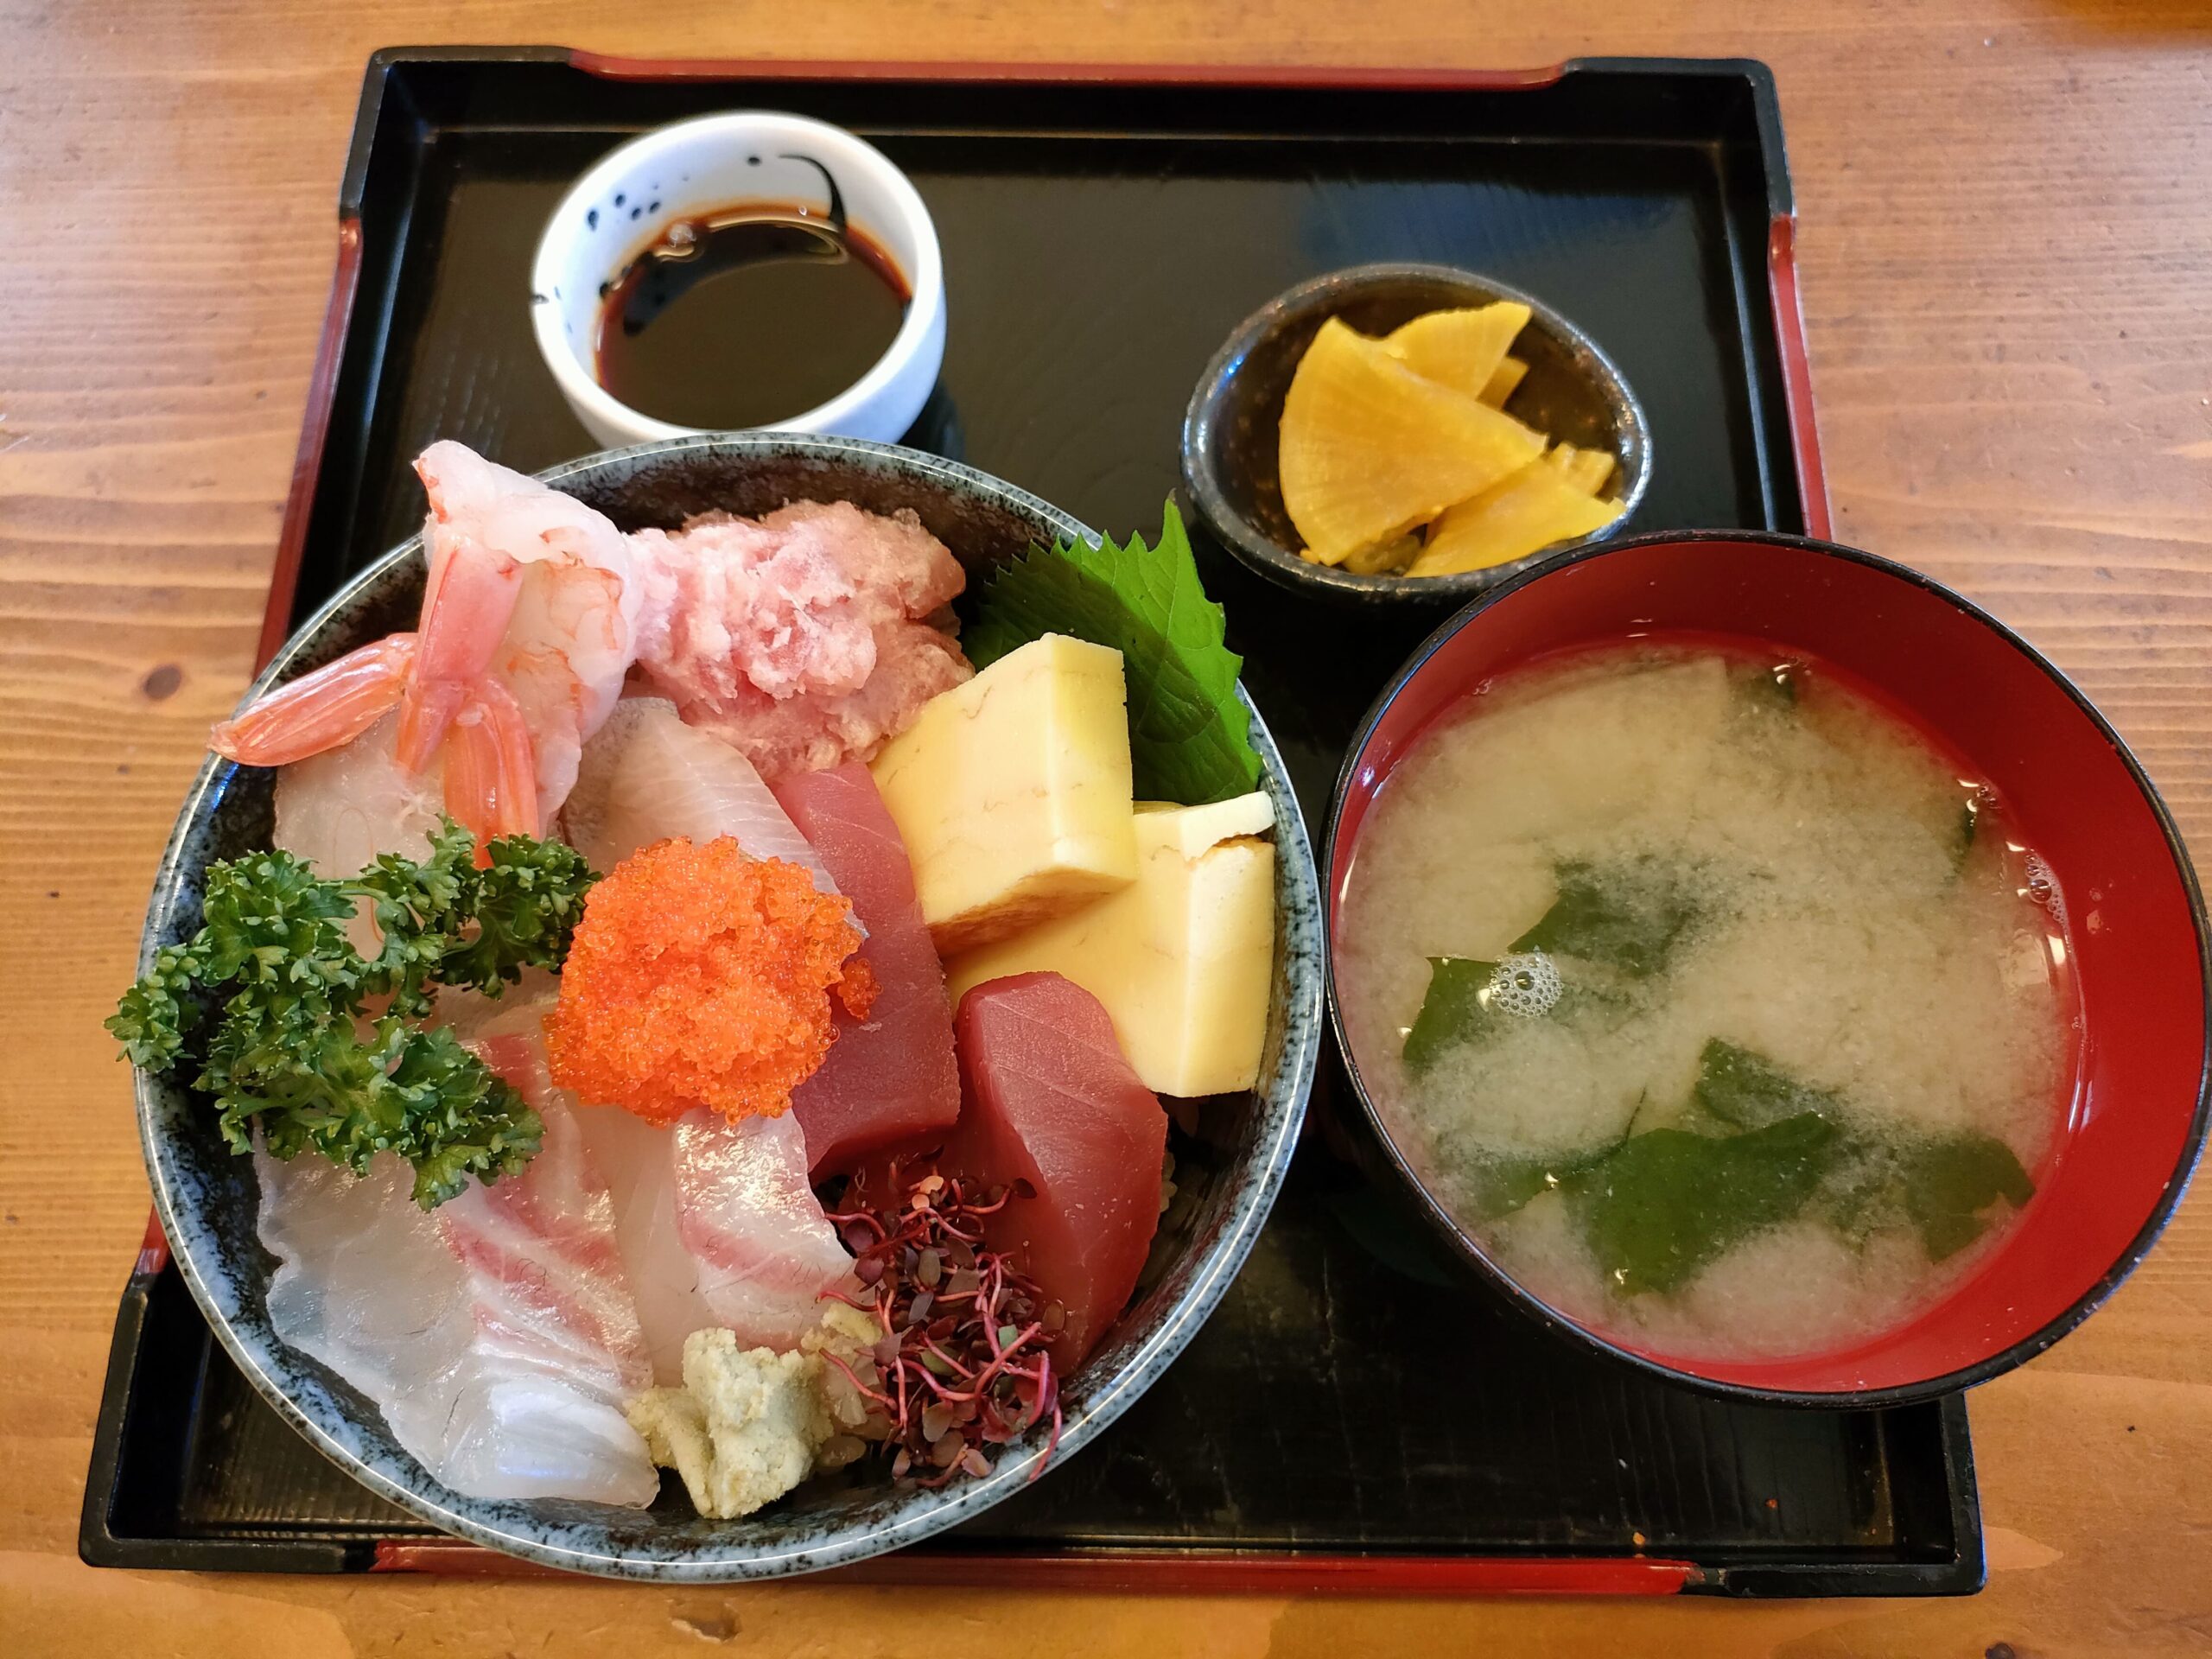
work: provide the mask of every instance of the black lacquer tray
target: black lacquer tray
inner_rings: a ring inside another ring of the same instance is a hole
[[[1414,259],[1465,264],[1544,296],[1598,338],[1637,388],[1650,423],[1655,476],[1634,526],[1827,530],[1791,262],[1789,188],[1771,79],[1757,63],[1599,60],[1507,73],[644,63],[543,48],[382,52],[372,61],[340,199],[340,263],[268,618],[264,647],[419,521],[421,493],[405,463],[430,439],[450,435],[526,471],[590,450],[531,344],[526,270],[542,221],[577,172],[635,130],[716,108],[790,108],[855,128],[910,172],[935,216],[946,263],[951,327],[942,382],[908,442],[968,461],[1116,532],[1157,524],[1186,397],[1207,357],[1246,313],[1294,281],[1346,264]],[[1872,1412],[1762,1409],[1665,1385],[1568,1349],[1433,1255],[1395,1194],[1362,1175],[1363,1127],[1331,1063],[1282,1198],[1230,1296],[1179,1363],[1096,1446],[969,1525],[855,1576],[1127,1587],[1891,1595],[1973,1591],[1984,1565],[1964,1402]],[[505,1558],[445,1540],[355,1484],[278,1421],[217,1349],[156,1234],[149,1237],[120,1310],[87,1491],[80,1548],[96,1564],[292,1572],[520,1570]],[[1205,573],[1314,823],[1360,714],[1434,618],[1388,621],[1276,591],[1198,539]]]

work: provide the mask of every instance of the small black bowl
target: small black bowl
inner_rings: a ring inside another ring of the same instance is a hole
[[[1642,408],[1618,370],[1587,334],[1535,298],[1468,270],[1426,264],[1376,264],[1328,273],[1291,288],[1246,319],[1205,367],[1187,409],[1181,441],[1181,476],[1191,506],[1219,541],[1243,563],[1291,590],[1372,603],[1458,605],[1535,563],[1608,538],[1629,523],[1649,482],[1650,445]],[[1362,334],[1379,336],[1430,310],[1486,305],[1501,300],[1528,305],[1532,317],[1512,349],[1529,370],[1506,404],[1507,412],[1558,441],[1612,453],[1618,465],[1614,485],[1626,509],[1611,526],[1500,566],[1446,576],[1363,575],[1307,561],[1281,499],[1278,466],[1280,423],[1286,394],[1303,353],[1328,318],[1337,315]]]

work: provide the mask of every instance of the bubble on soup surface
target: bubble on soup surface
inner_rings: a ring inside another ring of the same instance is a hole
[[[1523,1017],[1539,1017],[1549,1012],[1558,1001],[1564,986],[1557,966],[1546,956],[1538,952],[1509,955],[1498,963],[1488,988],[1490,1006],[1497,1012]]]
[[[2040,855],[2031,851],[2024,854],[2024,895],[2031,901],[2045,908],[2062,929],[2065,925],[2066,914],[2063,895],[2050,870]]]

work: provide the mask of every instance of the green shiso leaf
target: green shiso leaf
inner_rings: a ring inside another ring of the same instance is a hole
[[[976,620],[963,631],[962,646],[979,669],[1049,632],[1065,634],[1120,650],[1124,659],[1135,788],[1139,798],[1200,805],[1244,794],[1257,787],[1261,763],[1249,741],[1249,716],[1236,694],[1243,658],[1225,647],[1224,613],[1205,593],[1180,517],[1171,500],[1154,545],[1133,534],[1126,543],[1058,543],[1001,567],[982,590]]]

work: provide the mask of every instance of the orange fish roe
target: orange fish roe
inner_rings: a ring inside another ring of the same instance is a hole
[[[678,837],[637,852],[591,889],[563,973],[558,1006],[545,1024],[553,1078],[588,1102],[619,1105],[653,1122],[670,1123],[700,1104],[712,1105],[732,1119],[784,1113],[794,1087],[818,1069],[836,1033],[830,993],[855,1018],[864,1018],[876,988],[866,963],[852,955],[861,942],[846,899],[818,893],[806,870],[778,860],[749,860],[728,836],[699,847]]]

